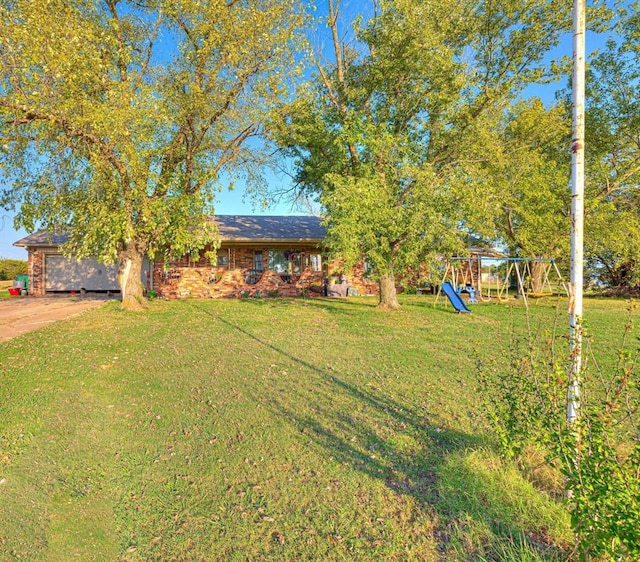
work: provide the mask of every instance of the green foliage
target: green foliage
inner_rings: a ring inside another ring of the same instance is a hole
[[[7,280],[13,280],[18,275],[26,275],[28,272],[28,266],[27,261],[7,259],[0,259],[0,281]]]
[[[567,188],[570,169],[570,123],[566,109],[560,105],[546,110],[539,99],[516,103],[506,114],[498,129],[500,149],[498,156],[486,163],[485,178],[487,189],[492,192],[496,205],[495,225],[500,241],[506,245],[512,255],[553,257],[558,258],[568,255],[570,223],[567,219],[570,209],[570,192]]]
[[[464,238],[470,230],[492,236],[491,219],[495,202],[486,192],[486,176],[478,163],[499,157],[494,128],[504,108],[528,82],[550,79],[554,71],[543,64],[543,58],[569,24],[567,5],[532,0],[525,2],[402,1],[380,3],[380,10],[368,21],[358,20],[354,25],[355,47],[339,44],[334,1],[329,2],[331,13],[327,23],[333,34],[334,62],[319,66],[315,80],[300,90],[297,101],[284,107],[273,125],[273,136],[295,163],[300,190],[318,197],[327,212],[328,244],[351,264],[366,255],[379,275],[392,281],[394,274],[437,253],[454,254],[464,249]]]
[[[544,422],[551,411],[552,404],[546,401],[547,395],[539,392],[542,387],[541,374],[546,375],[546,371],[540,369],[538,364],[531,361],[529,357],[524,357],[513,354],[508,368],[498,369],[486,365],[478,364],[480,392],[484,399],[484,406],[487,419],[497,439],[502,454],[509,459],[518,459],[528,444],[544,435]]]
[[[579,418],[573,425],[558,432],[555,451],[562,461],[560,467],[567,480],[567,488],[570,492],[572,521],[579,537],[581,551],[588,556],[606,555],[610,560],[637,560],[640,556],[640,437],[637,406],[640,395],[638,384],[638,352],[621,351],[618,367],[605,382],[604,390],[590,385],[589,391],[597,396],[583,401]]]
[[[640,287],[640,194],[637,187],[640,182],[640,170],[637,165],[640,154],[637,140],[640,133],[640,26],[637,2],[631,2],[619,8],[615,29],[617,34],[590,62],[588,79],[586,131],[587,155],[587,211],[585,217],[585,251],[592,265],[596,266],[603,280],[610,285],[626,287]]]
[[[638,351],[627,351],[624,342],[617,365],[608,375],[595,365],[582,372],[579,418],[572,425],[566,422],[566,397],[568,378],[565,369],[560,367],[554,355],[553,339],[546,335],[544,341],[530,340],[529,349],[524,353],[513,347],[510,370],[496,371],[482,367],[478,369],[485,413],[504,456],[522,461],[524,448],[532,443],[545,448],[549,463],[565,476],[569,508],[580,551],[588,559],[605,555],[611,560],[637,560],[640,553],[640,438],[637,406],[640,396],[638,381]]]
[[[0,127],[3,143],[0,149],[0,207],[17,210],[17,225],[33,231],[36,226],[70,233],[64,252],[80,257],[93,256],[108,263],[133,257],[189,254],[216,242],[216,232],[208,217],[212,212],[215,194],[226,182],[245,175],[259,182],[254,170],[264,157],[257,143],[247,142],[256,136],[267,105],[284,96],[290,70],[296,67],[292,57],[304,16],[297,0],[257,0],[250,3],[189,0],[79,2],[64,0],[39,2],[17,0],[0,5]]]

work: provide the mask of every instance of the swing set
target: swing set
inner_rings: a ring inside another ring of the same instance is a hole
[[[548,258],[477,256],[470,257],[454,257],[446,260],[441,285],[446,282],[450,283],[458,293],[467,292],[471,303],[478,302],[476,299],[486,302],[495,299],[500,303],[510,296],[509,290],[513,288],[512,279],[516,281],[517,294],[521,297],[526,307],[529,307],[529,298],[537,298],[555,295],[558,288],[562,288],[565,294],[569,294],[568,288],[560,272],[554,259]],[[490,281],[483,283],[482,259],[492,262],[506,263],[505,268],[506,272],[503,277],[495,273]],[[533,292],[533,283],[536,277],[541,281],[537,292]],[[441,292],[438,291],[435,303],[436,305]],[[556,291],[552,285],[552,277],[556,286]],[[534,276],[534,266],[538,268]]]

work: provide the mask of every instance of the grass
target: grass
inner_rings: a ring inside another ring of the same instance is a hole
[[[562,560],[570,550],[571,534],[563,507],[495,456],[480,416],[474,376],[475,356],[507,358],[512,333],[523,334],[527,325],[523,307],[479,305],[471,315],[455,315],[450,308],[433,308],[430,296],[404,296],[401,312],[378,312],[372,299],[156,301],[142,314],[124,313],[115,303],[0,344],[0,553],[2,560],[292,560]],[[613,300],[587,300],[586,314],[593,333],[593,350],[601,363],[613,362],[626,320],[625,302]],[[558,315],[552,298],[531,306],[532,327],[551,327]]]
[[[0,280],[0,299],[4,299],[13,298],[8,294],[8,289],[13,286],[13,281],[11,280],[4,281]]]

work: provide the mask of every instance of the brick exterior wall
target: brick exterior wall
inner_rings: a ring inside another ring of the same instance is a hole
[[[361,295],[378,295],[378,284],[364,278],[364,263],[357,264],[351,271],[345,271],[342,260],[328,261],[322,256],[322,271],[313,271],[308,267],[297,273],[283,275],[267,270],[269,249],[285,249],[271,246],[257,246],[255,247],[224,247],[218,251],[218,256],[227,256],[229,265],[221,266],[214,265],[202,254],[198,260],[194,261],[187,257],[169,263],[159,262],[152,263],[153,289],[163,298],[239,298],[245,296],[278,296],[287,297],[310,296],[322,296],[323,280],[327,275],[330,282],[344,273],[349,285]],[[35,296],[45,296],[44,271],[45,253],[56,253],[54,248],[28,248],[29,294]],[[247,283],[247,270],[254,270],[254,251],[261,251],[263,259],[263,273],[257,275],[257,283]],[[292,249],[302,255],[303,264],[306,256],[319,253],[316,248],[304,247]]]
[[[257,246],[255,247],[224,247],[217,251],[218,257],[225,256],[229,265],[220,266],[214,265],[202,254],[198,260],[191,260],[187,257],[167,263],[157,261],[153,266],[153,288],[163,298],[236,298],[254,296],[276,296],[287,297],[310,296],[322,296],[323,278],[328,274],[332,277],[344,273],[350,285],[361,295],[378,293],[378,285],[363,279],[363,263],[346,273],[341,261],[337,260],[328,263],[323,259],[323,271],[314,271],[308,266],[301,271],[288,274],[279,274],[267,269],[268,253],[270,249],[284,250],[276,247]],[[262,252],[263,264],[263,272],[255,275],[256,283],[250,283],[251,277],[250,273],[254,271],[254,256],[256,251]],[[301,255],[303,264],[306,256],[319,253],[315,248],[288,248]]]
[[[45,251],[41,249],[36,249],[28,251],[28,264],[29,286],[29,295],[34,296],[44,296],[45,292],[44,277],[44,261]]]
[[[45,283],[45,259],[47,255],[60,255],[60,249],[56,247],[30,247],[27,249],[28,253],[27,261],[28,265],[29,285],[29,296],[45,296],[47,293]],[[147,277],[142,281],[148,286],[150,271],[142,271]]]

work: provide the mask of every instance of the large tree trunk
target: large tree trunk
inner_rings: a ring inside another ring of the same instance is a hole
[[[397,299],[397,294],[395,284],[395,279],[393,271],[385,274],[380,274],[379,289],[380,287],[379,304],[379,308],[390,309],[397,309],[401,307]]]
[[[544,285],[544,275],[547,265],[544,261],[535,260],[530,262],[530,286],[529,288],[532,293],[537,294],[542,293]]]
[[[126,245],[119,255],[118,281],[120,286],[122,299],[122,308],[126,310],[133,310],[135,311],[143,309],[144,297],[144,289],[141,278],[142,272],[142,267],[145,253],[143,244],[132,241]]]

